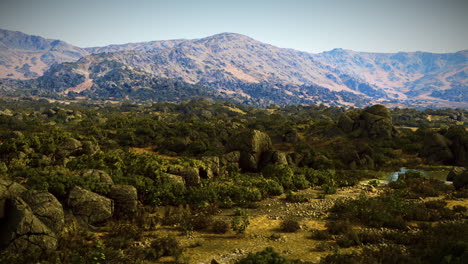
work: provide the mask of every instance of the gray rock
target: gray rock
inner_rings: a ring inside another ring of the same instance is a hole
[[[70,192],[67,202],[68,206],[73,210],[74,215],[81,219],[90,224],[98,224],[103,222],[107,220],[112,217],[114,209],[113,201],[110,199],[97,194],[79,187],[75,186]]]
[[[89,170],[84,171],[81,176],[81,177],[85,177],[89,178],[93,181],[99,183],[101,183],[107,185],[112,185],[114,184],[111,176],[107,173],[105,171],[93,169],[89,169]]]
[[[207,167],[205,170],[206,178],[210,178],[220,176],[223,174],[221,168],[221,162],[219,157],[213,156],[202,157],[202,161],[204,161]]]
[[[135,187],[130,185],[113,185],[108,193],[108,197],[114,201],[114,211],[116,216],[120,218],[131,218],[137,211],[138,198],[137,191]]]
[[[182,176],[187,186],[197,186],[201,184],[201,178],[199,174],[199,170],[197,168],[189,167],[175,166],[171,166],[169,167],[168,168],[167,173]]]
[[[185,185],[186,184],[184,178],[181,176],[167,173],[163,173],[164,176],[168,178],[168,179],[174,183],[179,184]]]
[[[74,152],[82,149],[82,143],[79,141],[73,138],[66,138],[62,143],[61,147],[65,150],[69,152]]]
[[[64,217],[64,213],[62,205],[56,198],[55,196],[50,193],[46,191],[34,190],[28,190],[21,195],[23,199],[30,207],[32,211],[38,219],[42,221],[50,230],[58,234],[62,231],[65,224]]]
[[[5,248],[5,251],[17,254],[26,254],[30,258],[36,258],[40,256],[56,249],[57,245],[57,237],[51,230],[34,215],[27,203],[20,198],[8,198],[5,205],[6,217],[2,220],[2,224],[0,230],[0,247]]]
[[[267,134],[257,130],[252,130],[244,132],[237,135],[230,140],[230,144],[227,146],[228,150],[235,151],[240,151],[239,165],[243,170],[250,171],[254,171],[254,172],[259,170],[259,164],[264,153],[272,150],[272,143],[270,138]]]
[[[227,153],[223,155],[221,160],[222,164],[223,165],[227,165],[229,163],[238,163],[240,159],[240,155],[241,155],[240,151],[233,151],[228,153]]]
[[[6,214],[5,209],[6,205],[6,200],[9,198],[17,197],[21,195],[23,192],[27,191],[27,189],[21,185],[10,180],[2,179],[0,179],[0,219],[4,218]]]

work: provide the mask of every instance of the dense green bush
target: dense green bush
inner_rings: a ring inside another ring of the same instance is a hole
[[[282,221],[280,225],[280,231],[285,232],[290,232],[290,233],[298,231],[300,229],[300,225],[298,221],[290,219],[289,219]]]
[[[147,250],[146,254],[146,258],[149,260],[157,260],[162,257],[165,256],[172,256],[176,258],[176,259],[180,257],[182,253],[183,250],[180,245],[176,238],[172,236],[167,236],[169,237],[157,238],[152,241],[150,246]]]
[[[289,191],[286,192],[286,196],[285,198],[286,202],[295,203],[301,203],[308,202],[308,198],[304,195],[300,194],[297,194],[289,190]]]
[[[273,248],[266,248],[265,250],[255,253],[249,253],[249,254],[246,258],[239,260],[241,261],[236,262],[236,264],[287,264],[293,263],[292,262],[283,257],[276,252],[275,252]]]
[[[212,231],[217,234],[225,234],[229,229],[229,224],[226,222],[222,220],[217,220],[213,222],[212,227]]]

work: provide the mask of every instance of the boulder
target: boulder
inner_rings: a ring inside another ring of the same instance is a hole
[[[185,185],[186,184],[184,178],[181,176],[167,173],[163,173],[163,176],[167,177],[170,181],[174,183],[179,184]]]
[[[12,181],[4,179],[0,179],[0,219],[4,218],[6,214],[5,209],[6,200],[9,198],[16,197],[20,196],[23,192],[27,191],[27,189],[21,185]]]
[[[240,159],[241,153],[240,151],[233,151],[228,153],[227,153],[223,155],[220,161],[222,165],[226,165],[229,163],[238,163]]]
[[[57,236],[40,220],[36,217],[25,201],[20,198],[6,198],[5,208],[6,216],[1,220],[0,237],[0,247],[5,249],[5,251],[14,254],[27,254],[26,257],[33,259],[52,251],[57,248]]]
[[[113,185],[110,190],[107,196],[114,201],[114,211],[116,216],[120,218],[131,218],[137,211],[138,198],[137,191],[135,187],[130,185]]]
[[[73,212],[75,216],[90,224],[98,224],[103,222],[107,220],[112,217],[114,209],[113,201],[110,199],[102,196],[93,192],[83,189],[79,187],[75,186],[70,192],[68,198],[67,203]]]
[[[453,184],[456,190],[457,189],[468,188],[468,170],[465,170],[465,171],[457,175],[454,175],[453,180]]]
[[[46,191],[40,190],[28,190],[22,194],[22,198],[30,207],[35,216],[43,223],[52,231],[58,234],[62,231],[65,224],[64,217],[64,213],[62,205],[56,198],[55,196],[50,193]]]
[[[251,130],[249,131],[243,132],[233,137],[229,142],[228,146],[228,150],[233,151],[240,151],[239,165],[243,170],[248,171],[252,171],[254,172],[259,170],[259,163],[264,153],[272,150],[272,143],[270,138],[267,134],[257,130]]]
[[[107,173],[105,171],[93,169],[88,169],[90,170],[85,170],[81,175],[81,177],[83,177],[89,178],[93,181],[101,184],[108,185],[110,185],[109,186],[114,184],[111,176]]]
[[[72,153],[80,151],[82,147],[82,143],[78,140],[73,138],[65,138],[62,143],[61,145],[62,149],[70,153]]]
[[[169,167],[168,168],[167,173],[182,176],[187,186],[197,186],[201,184],[201,179],[199,174],[199,170],[196,168],[191,167],[175,166],[171,166]]]
[[[99,151],[100,149],[99,145],[90,141],[83,141],[82,144],[82,154],[88,155],[92,155]]]
[[[206,168],[202,169],[200,169],[200,174],[202,174],[202,170],[204,175],[205,173],[206,178],[212,178],[217,176],[221,176],[222,172],[220,164],[221,164],[220,158],[215,156],[205,156],[207,157],[202,157],[202,161],[206,164]]]
[[[453,181],[454,177],[459,175],[463,173],[466,169],[463,167],[453,167],[451,171],[448,174],[446,180],[449,181]]]
[[[268,165],[269,164],[279,164],[288,165],[288,160],[287,156],[284,152],[276,151],[267,151],[265,152],[264,152],[261,158],[261,162],[259,163],[259,167],[262,168]]]

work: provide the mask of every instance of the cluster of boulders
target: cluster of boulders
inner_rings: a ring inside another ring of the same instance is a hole
[[[27,252],[29,256],[39,256],[57,248],[58,238],[65,225],[65,213],[68,212],[84,225],[95,225],[103,223],[113,217],[120,218],[130,217],[136,213],[138,200],[136,187],[129,185],[114,185],[110,176],[102,171],[90,170],[83,173],[88,176],[97,177],[101,183],[109,185],[108,191],[104,196],[76,186],[71,189],[64,204],[58,201],[56,197],[47,191],[41,190],[29,190],[17,183],[4,179],[0,179],[0,249],[4,249],[13,254],[21,254]]]
[[[375,105],[366,109],[357,111],[349,111],[342,114],[338,122],[338,127],[346,133],[351,133],[359,137],[369,138],[388,139],[395,137],[397,134],[397,130],[393,126],[391,114],[388,108],[382,105]]]
[[[232,164],[237,165],[244,171],[253,172],[257,172],[267,165],[272,163],[275,164],[288,164],[288,159],[285,153],[278,151],[273,151],[273,146],[269,135],[258,130],[247,130],[249,131],[242,132],[234,136],[230,141],[227,147],[228,153],[222,156],[221,163],[224,165]]]
[[[174,183],[182,184],[188,186],[196,186],[200,184],[202,179],[210,179],[214,177],[220,177],[227,176],[228,168],[236,167],[245,172],[258,172],[268,164],[283,164],[287,165],[293,162],[291,157],[282,152],[273,150],[272,143],[269,135],[258,130],[247,130],[232,137],[227,147],[227,153],[220,156],[208,156],[202,157],[200,161],[194,161],[193,166],[173,165],[169,165],[163,175]]]

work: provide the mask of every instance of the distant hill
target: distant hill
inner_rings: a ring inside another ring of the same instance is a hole
[[[467,76],[468,72],[468,50],[446,54],[437,54],[422,52],[402,52],[390,54],[360,52],[338,49],[317,54],[313,54],[289,49],[284,49],[260,42],[243,35],[232,33],[223,33],[201,39],[157,41],[80,49],[75,47],[78,51],[70,62],[55,65],[47,64],[49,70],[41,77],[31,82],[29,86],[58,93],[82,93],[87,95],[131,98],[138,92],[140,100],[146,99],[140,94],[146,94],[151,101],[157,97],[159,83],[169,80],[185,87],[197,87],[222,98],[264,105],[273,104],[292,104],[323,103],[331,105],[360,106],[378,102],[398,106],[456,106],[468,108]]]
[[[20,32],[0,29],[0,78],[25,79],[37,78],[43,74],[53,64],[58,63],[75,61],[84,56],[89,55],[88,51],[59,40],[55,40],[47,39],[37,36],[28,35]]]

